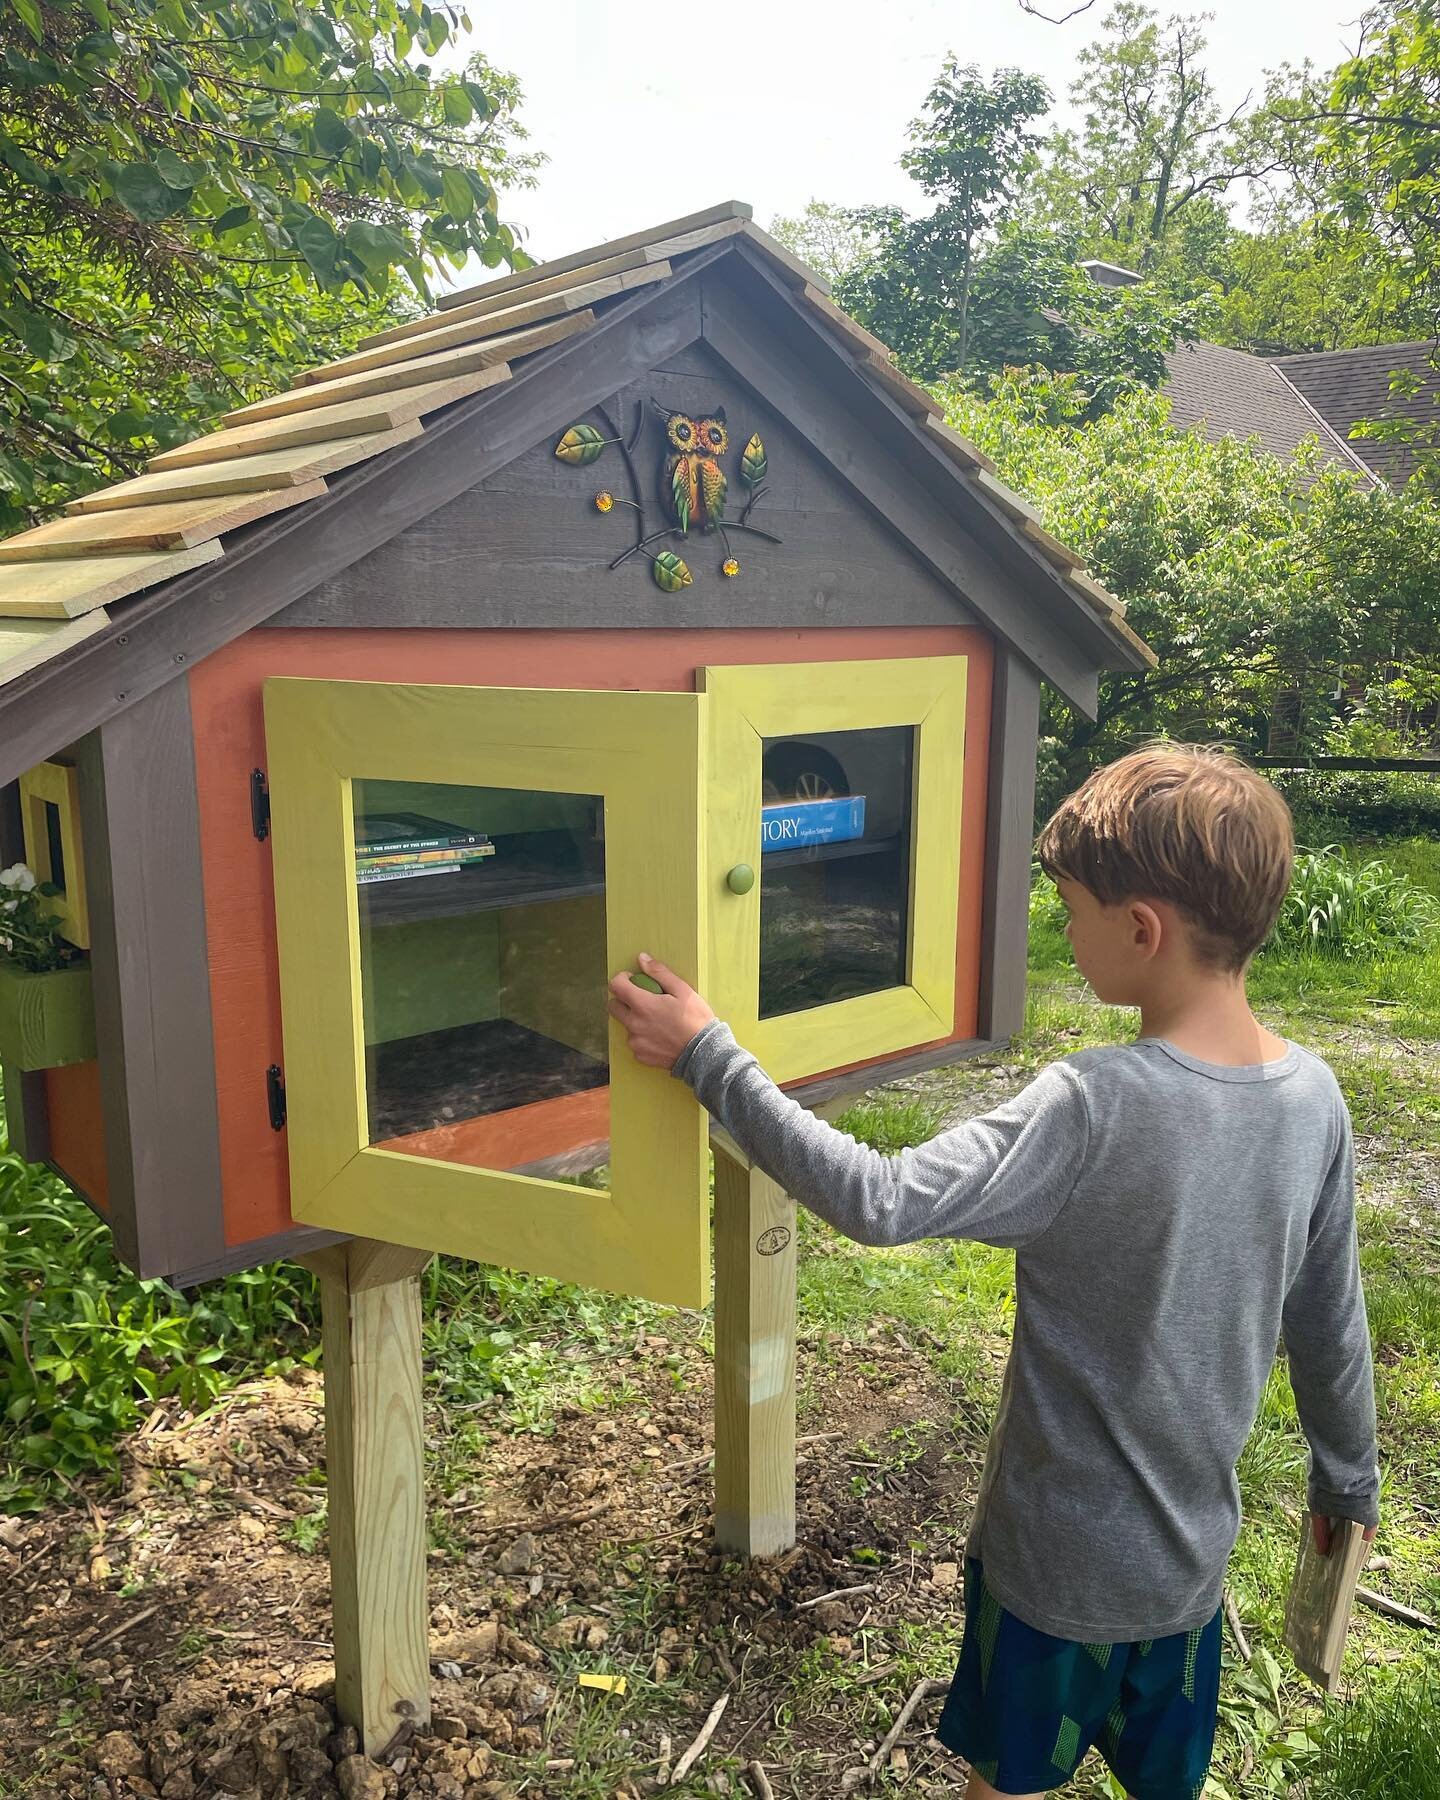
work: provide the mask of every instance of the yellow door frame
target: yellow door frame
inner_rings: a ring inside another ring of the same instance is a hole
[[[776,1081],[787,1082],[951,1036],[954,1028],[957,918],[967,662],[965,656],[705,668],[709,739],[705,894],[710,909],[711,1003]],[[762,760],[764,739],[908,725],[914,728],[907,984],[774,1018],[759,1018],[759,944],[764,862],[761,852]],[[739,863],[757,868],[761,878],[745,894],[729,891],[726,875]]]
[[[701,1305],[709,1295],[706,1117],[682,1083],[633,1061],[618,1025],[609,1026],[612,1188],[607,1192],[511,1173],[471,1168],[373,1147],[368,1138],[351,784],[356,780],[411,781],[602,795],[605,807],[607,954],[613,972],[646,948],[704,987],[704,903],[698,871],[705,754],[702,697],[694,694],[458,687],[281,678],[265,684],[293,1214],[302,1222],[416,1248],[438,1250],[673,1304]]]

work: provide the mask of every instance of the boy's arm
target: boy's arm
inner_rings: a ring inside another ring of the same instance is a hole
[[[1305,1257],[1285,1299],[1282,1330],[1300,1421],[1311,1452],[1307,1505],[1316,1517],[1354,1520],[1372,1528],[1378,1521],[1379,1476],[1371,1346],[1361,1282],[1355,1212],[1353,1153],[1349,1120],[1342,1112],[1340,1142],[1313,1212]]]
[[[794,1197],[847,1236],[866,1245],[892,1245],[932,1236],[957,1236],[1009,1247],[1027,1243],[1049,1227],[1069,1197],[1083,1164],[1088,1140],[1088,1111],[1078,1077],[1061,1064],[1048,1069],[1022,1093],[993,1112],[892,1157],[877,1152],[810,1114],[781,1091],[721,1022],[711,1021],[686,1044],[673,1068],[752,1160]]]

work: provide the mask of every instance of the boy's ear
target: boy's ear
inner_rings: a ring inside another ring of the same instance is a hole
[[[1128,916],[1132,932],[1132,944],[1137,953],[1146,959],[1153,958],[1159,951],[1165,936],[1165,925],[1159,912],[1147,902],[1136,900],[1129,903]]]

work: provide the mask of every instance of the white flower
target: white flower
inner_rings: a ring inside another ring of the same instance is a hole
[[[23,893],[32,891],[37,885],[36,877],[24,862],[19,862],[0,872],[0,886]]]
[[[7,914],[15,912],[18,908],[20,902],[15,897],[0,903],[0,911]]]

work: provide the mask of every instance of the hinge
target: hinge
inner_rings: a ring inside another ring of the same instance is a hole
[[[285,1127],[287,1118],[286,1085],[279,1064],[271,1064],[266,1071],[266,1090],[270,1124],[273,1130],[278,1132]]]
[[[250,799],[253,835],[262,842],[269,837],[271,813],[267,779],[264,770],[255,767],[250,778]]]

